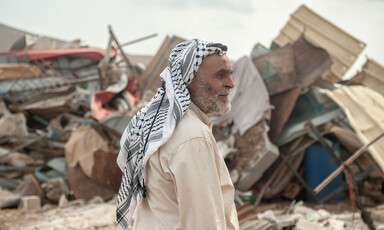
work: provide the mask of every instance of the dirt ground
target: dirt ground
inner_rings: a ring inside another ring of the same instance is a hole
[[[85,230],[109,230],[116,229],[115,214],[115,199],[107,202],[95,201],[86,203],[80,200],[75,200],[67,204],[63,207],[59,207],[54,205],[44,205],[40,210],[24,211],[16,209],[6,209],[0,210],[0,230],[16,230],[20,229],[27,230]],[[345,201],[334,204],[325,204],[319,205],[303,204],[307,207],[314,210],[325,210],[331,214],[328,220],[330,223],[335,220],[344,224],[341,230],[351,229],[362,230],[369,229],[362,220],[358,211],[354,214],[352,213],[349,201]],[[384,230],[384,204],[373,208],[367,208],[371,215],[377,230]],[[306,214],[306,220],[313,221],[315,214]],[[276,205],[276,212],[282,211],[282,207],[286,207],[286,205]],[[263,213],[263,204],[257,210]],[[330,229],[339,230],[330,227],[325,229]]]
[[[115,214],[115,202],[111,201],[106,203],[94,203],[86,204],[76,201],[64,207],[52,206],[54,205],[44,206],[40,210],[20,211],[16,209],[10,209],[0,210],[0,230],[7,230],[67,230],[112,230],[116,229]]]

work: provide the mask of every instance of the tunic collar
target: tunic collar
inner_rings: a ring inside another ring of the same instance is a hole
[[[207,114],[206,114],[202,111],[192,102],[191,101],[190,107],[189,107],[191,111],[195,113],[198,118],[205,123],[212,131],[212,124],[211,120]]]

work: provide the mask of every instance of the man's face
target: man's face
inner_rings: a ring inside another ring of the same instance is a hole
[[[233,71],[232,64],[226,55],[213,54],[205,58],[201,64],[198,72],[188,87],[191,97],[192,102],[196,104],[203,112],[209,115],[218,115],[223,114],[229,111],[231,107],[229,100],[229,94],[234,85],[231,75]]]

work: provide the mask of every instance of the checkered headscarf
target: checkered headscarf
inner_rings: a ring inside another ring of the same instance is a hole
[[[123,172],[122,180],[117,199],[117,224],[119,230],[124,230],[128,228],[129,221],[137,204],[145,197],[145,171],[144,169],[149,158],[158,148],[168,141],[181,118],[185,113],[191,102],[189,93],[187,87],[192,81],[202,62],[205,57],[212,54],[217,54],[222,55],[226,53],[227,47],[219,43],[208,43],[198,39],[194,39],[178,44],[172,51],[169,58],[168,65],[161,74],[162,87],[157,92],[150,102],[133,117],[123,134],[120,143],[121,148],[117,160],[119,166]]]

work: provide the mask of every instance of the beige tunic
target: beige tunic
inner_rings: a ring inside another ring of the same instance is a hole
[[[224,161],[219,151],[212,133],[212,125],[209,117],[192,104],[181,120],[170,140],[151,156],[146,167],[146,180],[147,196],[137,208],[137,213],[133,228],[137,230],[174,230],[178,229],[189,230],[206,230],[215,229],[226,230],[239,229],[236,209],[234,203],[234,188]]]

